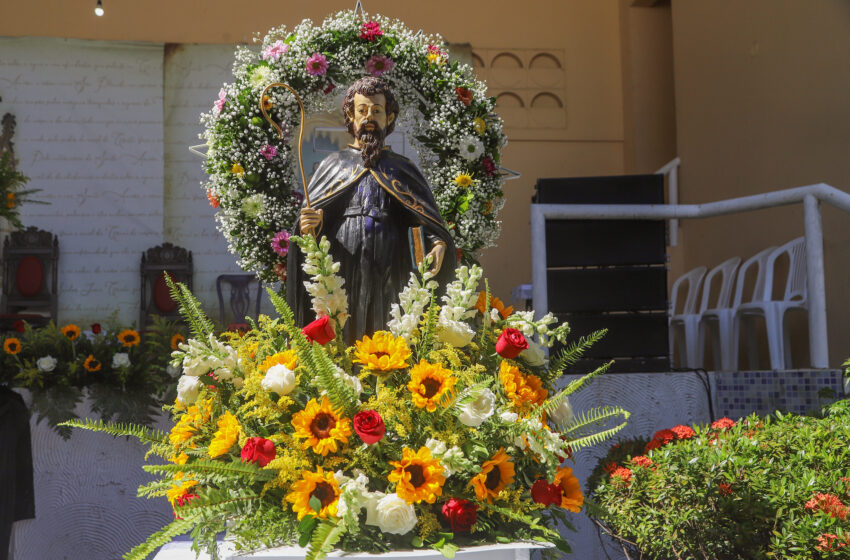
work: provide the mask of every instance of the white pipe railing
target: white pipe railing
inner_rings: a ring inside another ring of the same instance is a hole
[[[850,195],[825,183],[706,203],[682,205],[678,204],[649,205],[595,204],[531,204],[532,284],[534,306],[539,317],[548,311],[548,302],[546,268],[546,250],[545,219],[692,219],[713,217],[788,205],[798,203],[804,203],[804,216],[807,262],[809,333],[811,364],[813,368],[828,368],[828,349],[822,225],[819,204],[823,202],[850,213]]]
[[[681,162],[680,158],[678,156],[657,170],[655,174],[667,175],[668,191],[668,204],[673,205],[678,205],[678,169]],[[674,248],[678,243],[678,224],[679,220],[674,218],[668,221],[668,234],[669,245]]]

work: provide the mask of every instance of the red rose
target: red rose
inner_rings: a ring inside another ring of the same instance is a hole
[[[319,318],[307,325],[302,329],[302,333],[312,342],[317,342],[321,345],[324,345],[335,338],[335,333],[333,328],[329,322],[329,317],[326,315]]]
[[[96,335],[100,333],[102,329],[100,324],[98,323],[93,323],[91,326],[91,332]]]
[[[261,437],[251,437],[245,443],[241,451],[241,458],[243,462],[250,463],[257,463],[259,467],[263,467],[276,457],[276,450],[273,442]]]
[[[26,328],[25,322],[22,320],[16,320],[13,324],[13,329],[18,332],[22,332],[21,333],[25,332]]]
[[[531,489],[531,495],[534,501],[547,507],[551,505],[560,505],[562,498],[561,486],[550,483],[543,479],[537,479],[534,483]]]
[[[522,351],[528,348],[528,342],[519,330],[512,328],[506,328],[499,337],[496,343],[496,352],[504,358],[512,359],[517,357]]]
[[[464,105],[469,106],[473,98],[473,93],[467,88],[461,87],[457,87],[456,92],[458,100],[462,102]]]
[[[364,410],[356,414],[353,419],[353,426],[355,431],[365,443],[370,445],[380,441],[383,437],[386,430],[384,422],[382,418],[378,412],[374,410]]]
[[[442,507],[442,511],[443,515],[450,525],[452,531],[459,532],[468,532],[476,521],[477,517],[477,506],[473,503],[464,499],[450,498]]]

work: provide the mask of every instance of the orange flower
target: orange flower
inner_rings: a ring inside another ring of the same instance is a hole
[[[72,341],[77,339],[80,336],[81,330],[77,325],[73,324],[68,324],[60,329],[60,332],[70,340]]]
[[[557,470],[554,480],[554,484],[560,487],[562,492],[562,497],[560,507],[576,513],[580,511],[584,501],[584,497],[577,477],[573,475],[572,469],[568,467],[564,467]]]
[[[140,342],[140,336],[138,332],[134,330],[130,329],[125,329],[118,334],[117,337],[124,347],[130,347],[138,345]]]
[[[185,342],[185,338],[182,334],[178,333],[171,337],[170,342],[170,346],[172,350],[177,350],[179,344]]]
[[[14,355],[18,354],[21,350],[22,346],[20,340],[16,338],[12,337],[13,338],[7,338],[4,343],[4,349],[7,354]]]
[[[457,378],[453,376],[451,371],[438,364],[432,364],[422,359],[418,364],[414,365],[410,371],[410,380],[407,387],[412,392],[412,402],[419,408],[425,408],[430,412],[436,411],[437,405],[448,406],[450,399],[443,400],[451,394],[454,386],[457,382]]]
[[[405,447],[402,451],[402,459],[398,461],[389,461],[390,465],[397,468],[388,475],[388,481],[397,483],[396,493],[409,504],[418,503],[422,501],[433,504],[442,493],[442,487],[446,479],[444,475],[444,468],[440,463],[439,459],[433,457],[428,447],[422,446],[418,452]]]
[[[610,474],[611,481],[616,482],[615,478],[620,480],[618,481],[625,483],[626,486],[628,486],[631,480],[633,474],[631,470],[625,467],[619,467]]]
[[[502,361],[500,368],[500,379],[505,391],[506,396],[515,406],[520,408],[527,404],[531,404],[538,405],[542,404],[548,395],[548,391],[542,387],[542,380],[537,376],[530,374],[526,376],[522,374],[516,366],[510,365],[507,361]]]
[[[83,365],[86,370],[90,372],[94,372],[99,371],[102,367],[101,362],[96,359],[91,353],[86,359]]]
[[[470,482],[474,489],[476,496],[479,500],[486,500],[489,504],[494,500],[503,489],[513,483],[515,474],[514,464],[513,463],[502,447],[492,458],[484,463],[480,472]]]
[[[497,297],[491,295],[490,302],[490,306],[498,311],[501,317],[505,319],[513,313],[514,309],[512,306],[505,307],[503,302]],[[486,291],[480,291],[477,301],[475,305],[476,309],[483,314],[489,312],[485,303],[486,297]]]
[[[829,493],[825,493],[815,492],[812,499],[806,502],[805,508],[814,511],[822,511],[829,514],[832,517],[845,520],[850,512],[837,496]]]

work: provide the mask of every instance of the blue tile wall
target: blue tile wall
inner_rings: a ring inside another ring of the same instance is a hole
[[[808,413],[843,396],[842,370],[788,370],[784,371],[714,372],[714,400],[715,416],[737,419],[755,412],[760,415],[770,414],[777,410],[798,413]],[[819,392],[826,388],[830,388],[835,396],[831,398],[819,396]]]

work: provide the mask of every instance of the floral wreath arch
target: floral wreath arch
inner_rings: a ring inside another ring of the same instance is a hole
[[[449,61],[440,37],[411,32],[402,22],[379,16],[370,19],[360,10],[338,12],[316,27],[307,19],[290,31],[283,27],[272,29],[262,40],[261,52],[242,46],[237,48],[233,72],[235,81],[224,85],[211,111],[202,115],[203,137],[208,147],[205,169],[210,178],[203,185],[212,206],[217,208],[217,224],[243,268],[256,271],[265,282],[285,279],[288,240],[302,203],[297,157],[297,136],[300,114],[296,98],[283,88],[271,89],[262,101],[270,116],[282,127],[283,137],[262,117],[259,96],[266,86],[277,81],[288,84],[300,93],[307,115],[341,110],[341,96],[348,84],[365,75],[381,76],[389,83],[401,107],[398,121],[405,125],[443,217],[456,242],[461,259],[473,262],[481,250],[494,244],[501,227],[497,214],[503,205],[503,176],[498,172],[501,150],[506,143],[501,120],[494,112],[495,99],[486,97],[486,83],[476,79],[470,66]]]

